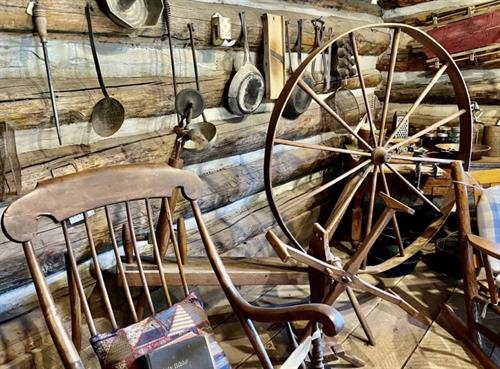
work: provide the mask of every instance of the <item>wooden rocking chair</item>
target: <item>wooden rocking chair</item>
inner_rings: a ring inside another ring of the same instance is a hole
[[[500,309],[498,304],[500,288],[500,277],[496,276],[491,264],[492,258],[500,261],[500,244],[478,236],[472,233],[469,206],[468,187],[470,185],[462,166],[462,162],[457,162],[452,165],[452,176],[454,180],[459,230],[459,243],[464,282],[464,291],[466,314],[466,323],[463,323],[450,306],[444,305],[444,313],[453,330],[453,334],[464,343],[486,368],[499,368],[499,362],[495,363],[483,350],[480,343],[483,335],[495,346],[500,347],[500,335],[479,321],[481,312],[485,307],[495,313],[500,315]],[[500,184],[500,170],[491,170],[486,173],[476,172],[470,173],[479,185],[487,185],[495,186]],[[486,284],[483,288],[477,277],[478,267],[484,267],[486,278]],[[479,186],[472,183],[472,187],[477,191]],[[479,205],[475,196],[474,206]],[[496,219],[495,223],[499,225],[500,219]]]
[[[111,243],[113,261],[124,291],[127,314],[135,323],[139,320],[120,254],[119,242],[115,235],[120,216],[128,224],[135,255],[141,255],[148,252],[140,249],[135,230],[141,225],[149,231],[152,237],[152,248],[149,253],[155,260],[160,261],[159,247],[155,237],[152,204],[155,199],[164,199],[172,195],[173,190],[180,187],[189,201],[212,267],[223,290],[257,353],[263,369],[272,369],[272,364],[253,325],[253,321],[266,322],[285,322],[301,320],[319,322],[326,335],[333,336],[343,328],[343,319],[335,309],[323,304],[300,305],[283,308],[269,308],[253,306],[241,297],[228,275],[211,239],[196,200],[201,192],[201,181],[195,174],[160,164],[140,164],[117,166],[90,170],[57,178],[40,183],[35,190],[14,202],[3,214],[2,223],[5,234],[12,240],[22,244],[28,265],[49,331],[65,368],[79,369],[86,368],[79,354],[78,342],[81,319],[80,307],[73,306],[73,341],[67,331],[59,315],[41,265],[36,255],[34,246],[39,235],[39,218],[48,217],[61,226],[72,278],[92,337],[98,333],[98,327],[93,316],[95,309],[85,292],[77,261],[77,255],[91,255],[99,289],[103,299],[104,310],[114,330],[126,324],[120,321],[117,307],[110,297],[112,292],[105,282],[105,271],[101,269],[98,247]],[[135,257],[147,300],[148,312],[153,315],[158,303],[149,289],[141,257]],[[83,214],[84,242],[78,241],[74,235],[77,226],[70,225],[69,218]],[[187,296],[189,287],[179,255],[178,243],[173,241],[183,292]],[[157,262],[157,270],[166,303],[171,304],[172,300],[162,268],[162,262]],[[172,221],[171,211],[166,207],[168,222]],[[77,249],[76,243],[83,244],[87,250]],[[86,214],[93,209],[96,215],[90,217]],[[107,234],[104,243],[102,236],[103,232]],[[120,206],[121,212],[115,210]]]

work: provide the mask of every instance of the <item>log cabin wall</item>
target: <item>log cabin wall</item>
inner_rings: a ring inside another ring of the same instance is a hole
[[[118,133],[107,139],[96,136],[88,122],[93,106],[101,97],[87,34],[84,8],[86,0],[39,0],[47,10],[49,34],[49,51],[62,129],[63,146],[59,146],[52,119],[41,46],[33,28],[32,19],[26,12],[29,0],[11,1],[0,1],[0,36],[4,46],[1,51],[0,88],[1,121],[9,122],[16,128],[16,141],[22,172],[23,193],[30,191],[39,181],[79,170],[117,164],[141,162],[165,162],[170,154],[175,136],[172,130],[176,123],[168,43],[162,39],[164,31],[160,23],[153,29],[129,32],[117,26],[102,13],[95,2],[94,28],[103,75],[111,95],[122,102],[126,111],[126,121]],[[230,114],[224,104],[224,92],[235,66],[240,65],[244,56],[241,47],[215,47],[211,45],[210,23],[212,14],[218,13],[231,18],[233,38],[240,38],[239,11],[246,12],[252,61],[262,66],[262,14],[267,13],[283,15],[291,20],[291,41],[296,39],[298,18],[305,18],[304,52],[311,50],[314,35],[311,20],[320,16],[339,34],[360,25],[381,22],[381,8],[364,0],[308,1],[285,2],[276,0],[216,1],[171,0],[175,60],[180,88],[195,87],[191,52],[188,45],[188,22],[194,22],[202,90],[205,100],[207,118],[218,127],[217,141],[213,149],[199,154],[184,152],[185,168],[196,172],[205,183],[201,206],[213,238],[222,253],[236,255],[270,254],[271,250],[264,241],[263,231],[274,224],[263,190],[263,148],[273,103],[266,100],[256,113],[242,120]],[[38,306],[36,295],[30,281],[21,246],[11,242],[2,234],[0,238],[1,247],[0,292],[0,368],[56,368],[60,366]],[[282,174],[279,179],[279,197],[284,200],[292,197],[295,190],[314,186],[321,181],[321,170],[329,159],[329,155],[305,154],[297,151],[278,161]],[[42,227],[44,235],[37,250],[65,321],[69,324],[66,276],[61,252],[64,246],[62,236],[48,220]],[[381,80],[381,73],[376,70],[377,57],[387,48],[390,40],[388,34],[367,32],[360,40],[363,68],[370,71],[367,83],[371,95]],[[316,132],[318,141],[327,140],[334,144],[341,144],[343,134],[321,135],[329,127],[316,104],[311,109],[287,128],[286,136],[297,137]],[[86,255],[80,252],[86,245],[74,241],[80,260],[80,268],[86,276],[85,284],[88,294],[94,296],[94,282]],[[202,253],[202,245],[194,230],[194,221],[187,219],[190,255]],[[292,161],[305,170],[314,164],[318,174],[301,178],[301,170],[291,173],[286,170]],[[356,78],[347,83],[361,99]],[[97,367],[95,359],[87,346],[82,352]],[[303,223],[308,214],[297,214],[297,224]],[[187,211],[186,204],[181,202],[178,207],[179,214]],[[3,211],[12,198],[1,205]],[[103,252],[102,261],[106,266],[106,256]],[[311,214],[318,210],[312,205]]]
[[[108,165],[139,162],[166,162],[175,138],[172,129],[176,123],[168,44],[162,38],[164,32],[161,26],[144,31],[127,32],[110,21],[96,6],[94,21],[103,73],[111,95],[122,102],[126,111],[126,121],[118,133],[107,139],[96,136],[88,122],[94,104],[101,98],[87,35],[83,0],[39,0],[48,11],[49,47],[62,127],[63,145],[59,146],[52,122],[41,47],[26,9],[29,1],[0,0],[0,35],[4,46],[1,50],[0,87],[1,120],[12,123],[15,128],[24,192],[33,189],[37,182],[51,177],[51,168],[56,175]],[[263,230],[275,225],[263,189],[263,151],[268,122],[274,104],[267,100],[256,113],[242,120],[230,114],[224,104],[224,91],[234,69],[243,59],[242,49],[238,46],[228,48],[212,46],[210,40],[210,19],[215,12],[232,18],[233,38],[239,38],[240,28],[238,12],[246,11],[252,58],[257,65],[262,65],[262,14],[269,13],[283,15],[291,20],[291,41],[296,39],[296,19],[303,18],[309,20],[322,16],[335,35],[364,24],[387,22],[406,22],[414,24],[425,14],[482,1],[450,1],[386,0],[375,6],[367,0],[311,0],[307,1],[251,0],[171,0],[176,67],[181,88],[194,87],[190,48],[186,46],[188,35],[187,22],[195,24],[202,92],[205,98],[207,119],[216,124],[218,132],[216,145],[208,151],[198,154],[184,152],[186,169],[194,171],[204,180],[205,188],[201,203],[212,236],[223,255],[265,255],[271,252],[263,236]],[[27,271],[21,247],[0,235],[0,368],[42,368],[57,368],[58,364]],[[325,154],[296,151],[277,161],[280,171],[278,197],[281,202],[321,182],[321,171],[331,157]],[[63,246],[62,236],[48,223],[43,225],[45,242],[38,249],[65,320],[69,325],[67,293],[63,259],[60,254]],[[391,99],[391,112],[406,111],[432,73],[422,67],[421,55],[402,56],[395,79],[397,92]],[[374,94],[385,78],[386,58],[384,52],[390,44],[390,36],[379,32],[366,32],[359,38],[362,61],[370,94]],[[484,123],[493,125],[498,117],[498,90],[500,75],[494,66],[489,69],[467,69],[464,73],[472,95],[485,108]],[[317,142],[327,140],[335,144],[342,143],[342,134],[322,135],[329,130],[329,123],[314,103],[308,112],[288,126],[285,136],[298,137],[317,133]],[[412,118],[412,123],[427,124],[447,115],[452,107],[445,97],[449,87],[444,82],[435,87],[434,100],[422,106]],[[194,255],[202,253],[201,242],[195,233],[193,222],[188,219],[189,253]],[[94,283],[86,256],[80,253],[82,270],[87,274],[86,289],[92,295]],[[290,215],[303,227],[319,209],[312,204],[308,212]],[[311,22],[305,22],[305,51],[309,51],[314,40]],[[292,161],[294,165],[308,171],[313,164],[318,175],[303,177],[301,171],[286,172]],[[346,84],[360,97],[356,78]],[[178,207],[179,213],[186,213],[186,205],[181,202]],[[89,361],[92,356],[88,347],[82,353]]]

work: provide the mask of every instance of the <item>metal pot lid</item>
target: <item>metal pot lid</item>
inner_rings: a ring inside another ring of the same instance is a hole
[[[183,117],[187,117],[189,109],[191,109],[191,119],[199,117],[203,112],[205,107],[203,97],[198,91],[194,89],[188,88],[180,91],[176,97],[175,102],[175,107],[176,111],[179,115]]]
[[[154,27],[158,22],[164,9],[163,2],[162,0],[99,0],[99,2],[106,14],[117,24],[123,27],[133,29]]]

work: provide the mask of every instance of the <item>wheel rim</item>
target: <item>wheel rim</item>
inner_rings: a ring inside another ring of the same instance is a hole
[[[424,129],[411,137],[413,139],[420,138],[424,134],[448,123],[457,118],[460,122],[460,146],[459,159],[463,161],[467,169],[470,161],[472,141],[472,115],[469,95],[463,77],[452,58],[444,48],[426,34],[418,29],[407,25],[386,23],[386,24],[366,25],[349,31],[331,40],[312,52],[290,77],[276,103],[271,118],[266,141],[264,174],[266,194],[273,214],[285,234],[297,248],[304,249],[287,226],[273,194],[273,180],[272,176],[273,156],[277,145],[293,146],[305,149],[331,151],[340,154],[356,154],[360,159],[355,167],[342,175],[341,181],[368,168],[373,173],[369,207],[369,217],[367,223],[367,231],[371,228],[373,221],[373,209],[376,195],[371,193],[377,189],[377,181],[381,180],[386,191],[390,193],[383,168],[391,172],[404,184],[417,196],[431,207],[436,207],[427,197],[423,196],[399,173],[392,162],[396,160],[405,160],[415,164],[419,159],[402,158],[394,151],[408,144],[409,140],[390,145],[392,134],[387,139],[383,133],[376,139],[373,128],[377,123],[371,115],[371,109],[367,109],[368,120],[370,124],[370,140],[364,140],[357,134],[353,134],[364,147],[366,151],[344,149],[281,139],[276,137],[284,109],[293,91],[299,84],[320,106],[325,111],[353,135],[352,128],[341,123],[338,116],[327,104],[325,100],[301,82],[301,78],[317,56],[321,55],[328,47],[342,38],[349,37],[353,45],[355,59],[364,103],[368,106],[366,89],[357,51],[356,35],[359,31],[381,28],[392,30],[391,55],[391,65],[388,73],[380,127],[380,131],[384,132],[389,107],[398,47],[401,34],[405,33],[426,47],[432,50],[442,63],[441,67],[413,105],[404,120],[409,119],[440,77],[446,73],[450,79],[455,93],[458,111]],[[341,182],[336,179],[320,187],[318,193]],[[450,206],[442,206],[445,212],[439,220],[441,225],[451,210]],[[300,197],[290,201],[291,205],[303,201]],[[447,160],[432,159],[432,162],[444,164]],[[424,234],[430,235],[429,229],[425,229]],[[394,220],[394,229],[398,223]],[[436,227],[436,220],[431,224]]]

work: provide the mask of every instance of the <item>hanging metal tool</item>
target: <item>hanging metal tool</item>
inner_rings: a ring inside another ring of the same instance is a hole
[[[168,0],[163,0],[164,10],[163,9],[164,26],[166,31],[166,35],[168,40],[169,46],[170,60],[172,76],[173,88],[174,96],[177,96],[178,92],[177,86],[176,73],[175,62],[173,48],[171,30],[171,20],[170,22],[171,14],[171,8]],[[181,117],[177,113],[177,119],[179,126],[181,123]]]
[[[90,121],[94,130],[99,136],[108,137],[117,132],[121,127],[125,119],[125,110],[122,104],[116,99],[110,96],[105,85],[96,48],[93,30],[91,12],[91,6],[88,2],[85,9],[90,43],[96,71],[101,91],[104,97],[95,104],[92,112]]]
[[[247,30],[245,18],[245,13],[241,11],[240,15],[244,47],[244,60],[243,64],[231,81],[228,94],[228,104],[232,113],[241,116],[254,112],[260,105],[263,99],[265,91],[265,84],[263,76],[257,68],[251,63],[250,58]]]
[[[204,122],[191,124],[189,127],[189,140],[185,142],[184,149],[194,151],[201,151],[206,149],[214,143],[216,136],[216,128],[214,124],[208,121],[203,110],[201,114],[203,121]],[[199,75],[196,49],[194,37],[194,24],[189,22],[188,26],[192,55],[195,78],[197,91],[201,94],[201,88],[199,79]]]
[[[39,3],[35,3],[33,10],[33,16],[37,31],[43,48],[44,58],[49,90],[50,94],[53,113],[54,121],[56,128],[58,139],[59,145],[62,145],[62,141],[59,118],[58,113],[55,93],[52,81],[52,77],[50,67],[50,63],[47,45],[48,38],[47,23],[46,12]]]
[[[333,45],[333,44],[330,43],[326,53],[326,60],[327,60],[324,73],[325,73],[325,90],[328,92],[331,88],[332,61]],[[333,29],[334,28],[330,27],[328,29],[327,40],[329,40],[334,37],[333,36]]]
[[[293,91],[287,103],[283,112],[283,116],[288,119],[296,119],[308,109],[311,103],[312,99],[310,95],[304,91],[301,87],[297,86]],[[301,18],[298,22],[297,48],[298,56],[298,64],[300,65],[302,61],[302,35],[303,21]],[[291,54],[289,39],[289,22],[285,24],[285,37],[288,50],[290,65],[290,76],[293,72]],[[301,78],[309,87],[314,88],[315,84],[314,80],[310,73],[306,70]]]
[[[314,27],[315,33],[314,43],[313,46],[313,50],[317,49],[322,43],[325,28],[324,24],[325,22],[320,18],[311,21]],[[325,81],[326,57],[326,53],[321,53],[322,65],[322,70],[319,72],[317,72],[316,67],[317,62],[316,57],[312,64],[312,75],[314,79],[317,84],[326,82]]]

